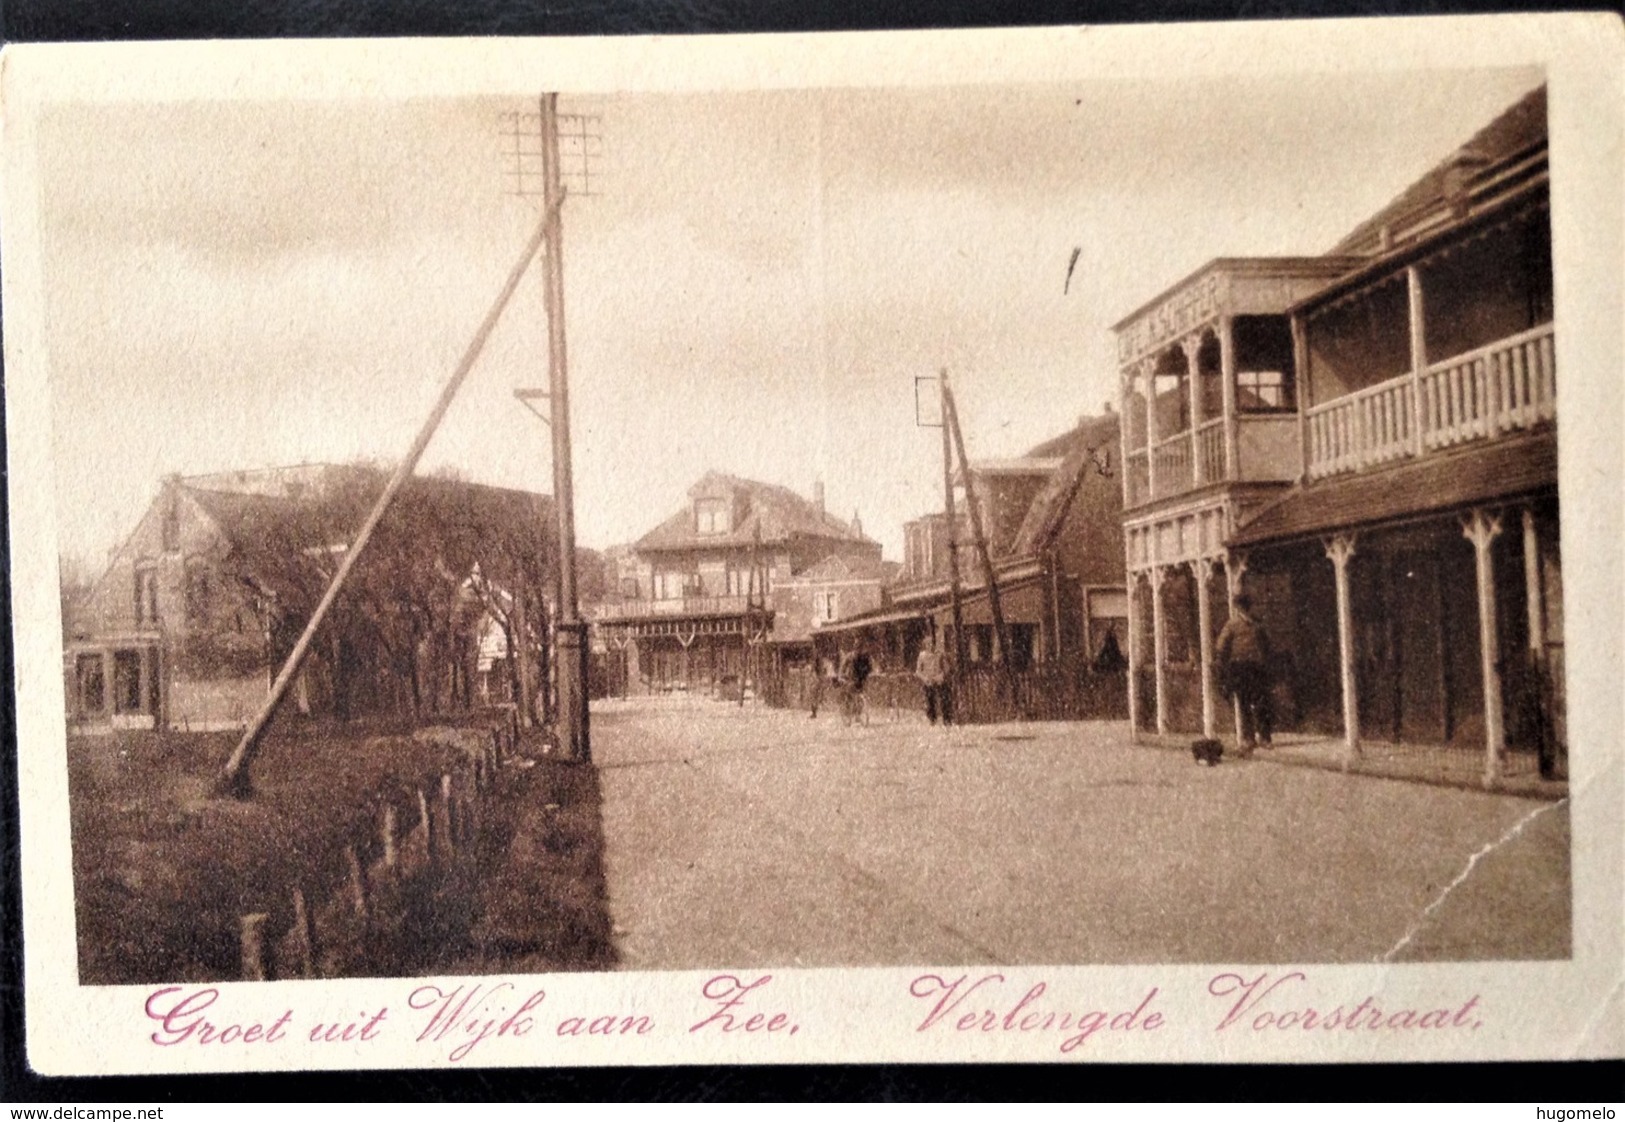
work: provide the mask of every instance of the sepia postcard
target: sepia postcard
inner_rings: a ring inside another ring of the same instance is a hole
[[[21,864],[28,1062],[43,1074],[833,1062],[1336,1062],[1594,1058],[1625,1055],[1625,714],[1620,705],[1625,314],[1625,34],[1600,15],[602,40],[25,45],[3,53],[3,289]]]

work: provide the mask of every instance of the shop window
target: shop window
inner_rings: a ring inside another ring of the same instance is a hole
[[[1013,670],[1022,671],[1030,668],[1033,662],[1036,645],[1037,625],[1024,623],[1013,623],[1006,626],[1010,649],[1005,658]]]
[[[141,695],[141,653],[137,650],[119,650],[114,653],[114,708],[117,713],[141,712],[144,708]]]
[[[103,659],[100,653],[80,654],[76,660],[76,675],[80,710],[82,714],[89,715],[101,713],[106,706],[106,685],[104,675]]]

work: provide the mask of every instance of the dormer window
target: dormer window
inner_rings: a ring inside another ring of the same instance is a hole
[[[700,534],[717,534],[726,533],[731,529],[728,505],[724,499],[716,498],[708,498],[695,500],[696,531]]]

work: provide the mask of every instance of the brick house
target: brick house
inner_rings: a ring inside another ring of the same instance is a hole
[[[381,472],[360,466],[305,465],[166,479],[155,499],[88,590],[67,607],[63,624],[69,728],[79,732],[161,728],[201,730],[242,727],[264,702],[273,676],[382,483]],[[545,497],[451,480],[413,479],[401,492],[356,572],[356,588],[340,600],[289,701],[302,712],[373,710],[471,701],[489,600],[511,606],[521,583],[536,586],[548,561]]]
[[[967,681],[996,660],[996,640],[988,578],[974,542],[965,496],[974,496],[982,515],[1010,648],[1002,660],[1024,678],[1028,711],[1063,716],[1107,716],[1120,709],[1121,682],[1100,690],[1089,676],[1100,652],[1126,643],[1127,613],[1122,560],[1121,495],[1114,465],[1118,444],[1118,417],[1109,411],[1103,416],[1082,418],[1075,428],[1012,459],[972,462],[968,475],[955,478],[961,495],[956,505],[957,535],[952,535],[945,513],[933,513],[905,524],[905,560],[880,609],[825,626],[816,637],[821,653],[861,642],[892,675],[909,676],[921,645],[933,634],[954,650],[950,541],[957,545],[962,617],[966,631]],[[973,711],[961,709],[965,719],[980,719]]]

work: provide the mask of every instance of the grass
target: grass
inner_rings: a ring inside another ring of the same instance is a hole
[[[165,983],[233,979],[241,975],[240,916],[264,911],[267,933],[280,933],[291,924],[293,888],[297,886],[315,908],[337,891],[348,871],[344,848],[353,845],[364,864],[378,859],[382,845],[378,826],[385,806],[393,804],[403,836],[418,820],[417,790],[438,791],[439,776],[463,762],[459,752],[388,728],[348,729],[341,726],[272,733],[253,767],[254,797],[243,801],[212,797],[212,784],[236,740],[232,734],[131,732],[70,739],[68,746],[79,970],[83,984]],[[525,825],[539,800],[559,807],[546,831],[549,859],[529,877],[551,895],[534,901],[534,929],[521,933],[526,946],[554,948],[559,969],[595,968],[608,960],[596,778],[589,770],[542,760],[506,769],[490,794],[481,841],[450,874],[410,885],[402,919],[348,973],[403,974],[426,972],[466,959],[494,892],[504,881],[513,843],[536,832]]]

